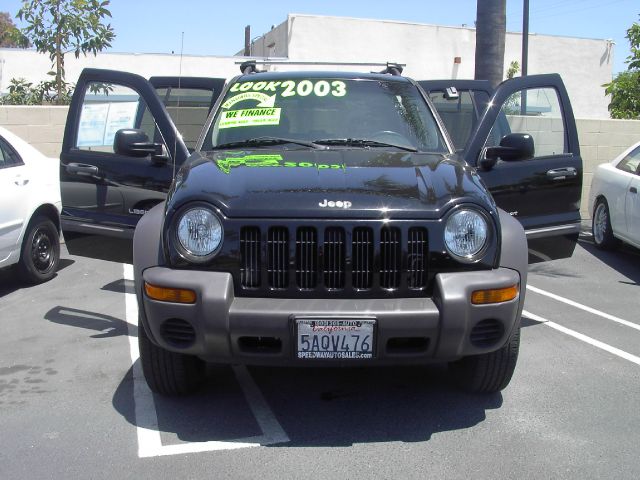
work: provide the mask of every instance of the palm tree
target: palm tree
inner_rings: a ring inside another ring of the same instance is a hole
[[[475,70],[475,79],[489,80],[495,88],[503,79],[506,24],[506,0],[477,0],[476,39]]]

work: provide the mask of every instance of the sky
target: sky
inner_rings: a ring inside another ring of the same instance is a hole
[[[145,53],[180,53],[196,55],[233,55],[244,47],[244,27],[250,24],[252,37],[258,36],[285,21],[289,13],[310,14],[391,20],[451,26],[464,25],[473,26],[476,15],[476,0],[398,0],[377,2],[373,0],[287,0],[264,1],[240,0],[223,2],[210,0],[112,0],[109,8],[112,14],[111,23],[117,33],[110,52]],[[613,74],[626,70],[625,58],[630,54],[626,31],[634,22],[640,21],[640,0],[530,0],[530,33],[601,39],[612,39],[615,43]],[[523,0],[507,0],[507,31],[522,32]],[[0,9],[9,12],[13,18],[23,2],[17,0],[3,0]]]

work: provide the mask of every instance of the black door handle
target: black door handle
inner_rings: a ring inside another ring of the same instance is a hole
[[[74,163],[69,163],[66,167],[67,172],[78,175],[89,176],[93,176],[98,175],[99,171],[98,167],[93,165]]]
[[[632,193],[637,194],[637,190],[636,187],[630,187],[629,191]]]
[[[563,168],[553,169],[546,172],[547,177],[555,181],[567,179],[569,177],[573,177],[577,176],[577,172],[576,168],[572,167],[567,167]]]

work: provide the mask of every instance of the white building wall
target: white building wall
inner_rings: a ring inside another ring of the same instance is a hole
[[[473,79],[475,67],[475,28],[451,27],[392,21],[292,14],[288,18],[288,49],[285,54],[293,61],[317,60],[347,62],[382,62],[391,61],[408,64],[404,73],[416,79],[435,79],[446,78]],[[567,87],[576,117],[585,118],[608,118],[608,100],[604,93],[603,84],[612,80],[613,45],[605,40],[585,39],[531,34],[529,40],[529,74],[546,73],[560,73]],[[505,73],[510,63],[515,60],[521,62],[521,33],[508,33],[505,42]],[[460,57],[461,64],[454,63],[455,57]]]

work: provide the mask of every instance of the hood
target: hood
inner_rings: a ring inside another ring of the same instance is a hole
[[[227,217],[234,218],[438,218],[454,203],[469,202],[491,208],[493,202],[475,171],[459,161],[443,155],[402,152],[384,152],[374,149],[284,150],[260,150],[249,151],[224,151],[194,154],[185,164],[178,174],[168,202],[169,208],[176,208],[189,201],[205,201],[215,204]]]

